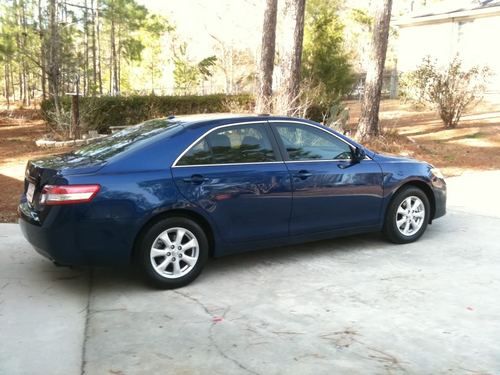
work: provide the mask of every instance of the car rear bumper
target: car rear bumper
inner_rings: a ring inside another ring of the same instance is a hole
[[[73,231],[69,225],[60,226],[56,225],[51,225],[51,220],[47,220],[42,224],[38,223],[31,217],[27,215],[26,208],[21,204],[18,209],[19,217],[19,225],[24,236],[37,252],[54,262],[63,265],[84,265],[89,263],[84,258],[75,243],[74,239],[75,237]]]
[[[99,217],[85,217],[84,211],[69,206],[54,206],[43,220],[39,220],[27,204],[22,202],[18,207],[19,225],[24,236],[37,252],[49,259],[61,265],[115,265],[126,264],[130,262],[132,245],[135,231],[130,226],[128,222],[123,222],[119,220]]]

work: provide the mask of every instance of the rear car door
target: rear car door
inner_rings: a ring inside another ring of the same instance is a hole
[[[290,229],[290,235],[302,235],[346,228],[355,228],[375,225],[379,224],[383,194],[381,169],[376,162],[368,158],[359,162],[353,162],[351,158],[352,146],[339,137],[318,126],[305,123],[288,121],[272,121],[271,125],[281,147],[292,179],[293,201]]]
[[[288,236],[288,226],[291,210],[291,182],[289,173],[281,157],[275,140],[266,121],[228,125],[214,128],[186,150],[176,161],[172,167],[172,172],[176,185],[185,198],[204,210],[215,222],[224,240],[228,242],[241,242]]]

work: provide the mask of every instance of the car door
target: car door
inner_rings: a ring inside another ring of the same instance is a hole
[[[272,128],[279,143],[292,179],[293,200],[290,230],[290,235],[299,235],[348,228],[354,228],[375,225],[379,222],[383,194],[381,169],[376,162],[367,158],[359,162],[352,162],[352,146],[339,137],[321,127],[306,123],[294,122],[271,121]]]
[[[176,185],[185,198],[204,210],[212,218],[225,242],[243,242],[288,236],[288,226],[291,210],[291,182],[289,173],[280,155],[276,142],[266,121],[261,122],[227,125],[214,128],[193,145],[187,149],[172,167],[172,172]]]

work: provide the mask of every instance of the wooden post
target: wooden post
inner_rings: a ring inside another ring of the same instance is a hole
[[[80,139],[79,114],[79,77],[77,74],[76,83],[76,93],[72,95],[71,110],[72,115],[71,118],[70,135],[69,133],[70,139]]]
[[[71,139],[79,139],[80,137],[79,120],[79,94],[78,92],[74,95],[72,95],[71,109],[72,115],[71,119],[70,136]]]

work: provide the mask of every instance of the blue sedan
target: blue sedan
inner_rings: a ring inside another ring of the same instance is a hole
[[[407,243],[417,240],[433,220],[444,215],[446,210],[446,184],[439,170],[427,163],[405,158],[382,155],[371,151],[331,129],[311,121],[286,117],[248,116],[212,119],[204,118],[171,118],[148,121],[122,131],[72,153],[29,161],[26,170],[24,191],[18,210],[23,234],[38,252],[60,265],[99,265],[137,263],[149,281],[160,288],[175,288],[188,284],[199,275],[209,256],[217,256],[269,247],[381,230],[389,240],[396,243]]]

